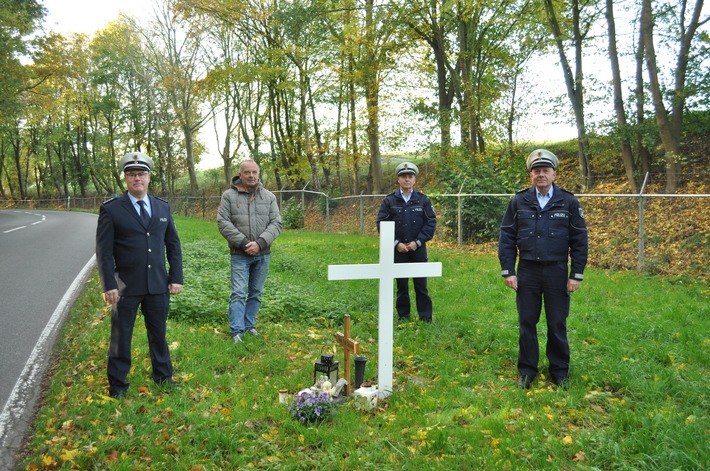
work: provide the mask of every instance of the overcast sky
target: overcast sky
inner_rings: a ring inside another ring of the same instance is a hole
[[[118,18],[120,12],[133,16],[140,17],[150,11],[151,0],[42,0],[43,5],[48,12],[45,21],[45,28],[62,34],[77,33],[85,33],[92,36],[97,30],[103,29],[110,22]]]

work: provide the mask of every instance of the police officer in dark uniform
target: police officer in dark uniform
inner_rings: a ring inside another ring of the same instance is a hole
[[[183,281],[181,245],[168,203],[160,198],[147,195],[153,163],[150,157],[140,152],[131,152],[121,159],[119,166],[123,171],[128,193],[105,202],[100,209],[96,237],[96,255],[104,301],[112,307],[110,344],[108,354],[107,372],[110,397],[119,398],[125,394],[129,386],[126,378],[131,366],[131,344],[134,325],[139,306],[143,315],[148,337],[153,379],[157,384],[172,384],[172,365],[166,337],[166,324],[171,294],[178,294],[182,289]],[[169,265],[169,272],[165,267],[166,254]]]
[[[395,221],[395,250],[394,259],[395,263],[421,262],[428,262],[426,242],[433,238],[436,227],[436,216],[430,199],[425,195],[413,189],[419,171],[415,164],[405,162],[398,165],[395,170],[398,179],[399,189],[385,197],[381,204],[377,217],[378,231],[380,221]],[[427,322],[432,322],[432,302],[428,292],[426,278],[413,278],[417,309],[420,320]],[[408,278],[397,278],[397,289],[396,308],[400,319],[410,319],[410,301],[408,285]]]
[[[548,332],[546,349],[551,380],[560,387],[568,387],[570,351],[567,336],[566,320],[569,314],[570,294],[580,288],[588,254],[587,229],[582,209],[576,197],[554,184],[559,160],[554,154],[544,149],[537,149],[529,155],[526,162],[532,186],[517,193],[512,199],[503,218],[500,229],[498,253],[506,286],[516,290],[516,300],[519,322],[519,345],[518,368],[520,375],[517,386],[527,389],[538,374],[539,350],[538,346],[537,327],[544,301]],[[519,260],[516,273],[516,256]]]

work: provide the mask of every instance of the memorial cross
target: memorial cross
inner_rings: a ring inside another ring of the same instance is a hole
[[[347,382],[345,389],[346,396],[349,396],[350,392],[351,364],[351,354],[359,354],[359,343],[351,338],[350,337],[350,315],[347,313],[344,317],[344,333],[337,332],[334,334],[337,343],[343,347],[344,351],[344,377]]]
[[[388,397],[392,393],[393,363],[393,316],[394,304],[392,295],[393,285],[392,281],[397,278],[439,277],[442,273],[442,266],[440,262],[402,263],[394,264],[394,221],[381,221],[380,226],[380,239],[379,264],[343,265],[328,265],[328,280],[379,279],[378,360],[378,398],[382,399]]]

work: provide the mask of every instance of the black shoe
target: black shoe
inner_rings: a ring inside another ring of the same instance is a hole
[[[519,379],[516,384],[517,387],[524,389],[530,389],[532,383],[534,379],[534,377],[524,375],[519,378]]]
[[[172,378],[168,378],[155,382],[159,389],[164,392],[168,393],[175,391],[180,391],[182,388],[173,382]]]
[[[569,378],[566,376],[562,376],[558,377],[553,375],[552,377],[552,381],[557,387],[565,390],[568,389],[569,385]]]
[[[109,392],[109,396],[112,398],[117,399],[117,400],[122,398],[127,395],[127,390],[123,390],[115,391],[110,390]]]

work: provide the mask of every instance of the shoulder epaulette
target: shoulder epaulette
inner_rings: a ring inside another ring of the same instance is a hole
[[[109,199],[104,201],[102,204],[107,204],[117,200],[118,198],[119,197],[115,196]]]
[[[155,199],[159,200],[166,203],[167,204],[168,204],[170,203],[166,200],[162,198],[155,196],[152,197],[157,198]]]

